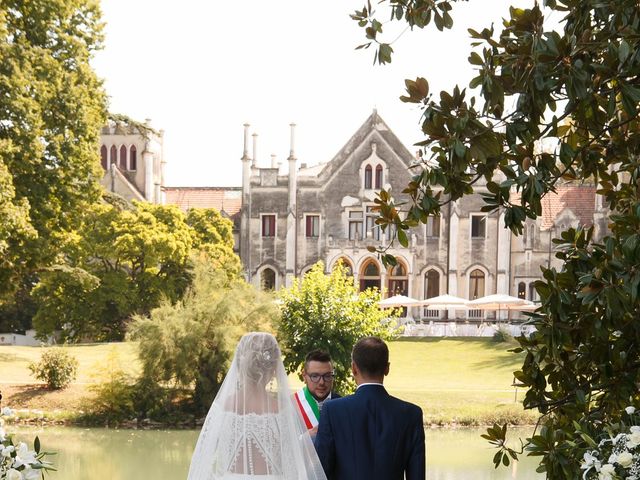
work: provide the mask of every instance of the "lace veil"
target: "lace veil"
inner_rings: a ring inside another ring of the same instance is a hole
[[[229,371],[206,417],[191,462],[188,480],[256,479],[261,480],[327,480],[309,435],[294,403],[276,339],[271,334],[258,332],[244,335],[239,342]]]

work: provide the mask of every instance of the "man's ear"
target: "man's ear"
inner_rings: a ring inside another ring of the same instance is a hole
[[[355,378],[359,373],[359,372],[356,364],[352,360],[351,364],[351,368],[352,374]]]
[[[389,374],[390,368],[390,363],[387,363],[384,373],[384,376],[387,376]]]

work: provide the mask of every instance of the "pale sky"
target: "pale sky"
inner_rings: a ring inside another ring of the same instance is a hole
[[[274,153],[286,172],[289,152],[289,123],[296,123],[296,151],[298,162],[310,165],[331,160],[375,108],[410,151],[417,150],[411,145],[420,140],[419,111],[397,99],[404,93],[404,79],[425,76],[436,95],[441,89],[451,90],[456,83],[465,87],[474,74],[467,60],[470,49],[468,26],[480,30],[494,22],[498,31],[500,19],[508,15],[508,5],[531,6],[534,0],[473,0],[453,6],[454,30],[439,32],[431,27],[426,31],[405,32],[393,46],[396,53],[390,66],[373,65],[373,50],[354,50],[355,46],[365,42],[364,32],[348,15],[365,4],[365,0],[241,0],[184,0],[178,3],[165,0],[101,0],[106,25],[106,46],[92,62],[105,84],[112,112],[125,114],[139,121],[150,118],[154,127],[165,131],[166,186],[240,186],[244,123],[251,123],[251,133],[258,133],[258,165],[268,166]],[[387,38],[392,40],[400,33],[401,23],[396,23]]]

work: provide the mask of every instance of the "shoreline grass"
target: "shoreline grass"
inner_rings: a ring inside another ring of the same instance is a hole
[[[521,366],[522,356],[507,352],[514,344],[498,343],[486,338],[402,338],[389,343],[391,370],[384,384],[392,395],[417,404],[423,409],[425,426],[483,426],[501,423],[516,425],[533,425],[537,421],[538,413],[524,410],[521,402],[525,391],[513,387],[513,372]],[[2,404],[20,411],[19,423],[86,425],[86,406],[92,395],[89,389],[90,385],[100,380],[93,374],[114,350],[126,372],[134,378],[140,371],[136,343],[120,343],[64,346],[79,362],[78,378],[69,388],[61,391],[51,391],[33,380],[27,366],[30,362],[39,360],[42,347],[0,346],[0,390],[4,396]],[[291,383],[299,383],[293,374]]]

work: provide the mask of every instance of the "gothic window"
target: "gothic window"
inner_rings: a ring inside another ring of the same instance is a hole
[[[374,260],[370,260],[362,267],[362,273],[360,276],[360,290],[363,291],[369,288],[375,288],[380,289],[380,272],[379,268],[377,264]]]
[[[109,160],[110,164],[117,164],[117,150],[115,146],[112,146],[110,149],[110,156]]]
[[[367,165],[365,168],[364,179],[364,188],[367,189],[371,189],[372,187],[372,169],[371,165]]]
[[[362,238],[362,231],[363,227],[362,218],[362,211],[350,211],[349,214],[349,240],[358,240]]]
[[[102,168],[106,170],[108,169],[108,151],[106,146],[102,144],[100,151]]]
[[[137,150],[134,144],[130,148],[130,170],[135,171],[137,170]]]
[[[335,262],[334,267],[340,264],[344,267],[348,276],[353,276],[353,268],[350,261],[343,257],[339,259]]]
[[[471,215],[471,238],[485,238],[486,234],[486,215]]]
[[[425,273],[424,280],[424,298],[426,299],[435,297],[439,295],[440,289],[440,276],[438,272],[434,269],[430,269]],[[424,316],[430,318],[436,318],[440,316],[438,310],[431,310],[425,307],[424,312]]]
[[[440,217],[436,216],[430,216],[427,218],[426,229],[426,236],[430,238],[438,238],[440,235]]]
[[[470,276],[470,280],[469,299],[474,300],[483,296],[484,296],[485,286],[485,273],[478,269],[476,269],[471,272]]]
[[[126,146],[122,145],[120,149],[119,161],[119,165],[122,170],[127,170],[127,150]]]
[[[530,284],[529,282],[529,300],[531,301],[535,301],[536,299],[536,297],[535,282],[531,282]]]
[[[394,237],[396,232],[396,230],[395,226],[391,225],[388,225],[386,228],[386,240],[390,242]]]
[[[366,212],[367,210],[366,220],[365,218],[366,223],[365,230],[367,235],[376,240],[380,240],[381,235],[380,234],[381,230],[380,226],[376,225],[375,222],[377,215],[373,210],[373,207],[367,205]]]
[[[482,297],[485,293],[485,276],[483,271],[476,269],[471,272],[469,279],[469,299],[472,300]],[[469,318],[478,318],[482,317],[482,310],[469,310]]]
[[[319,215],[306,215],[306,237],[319,237],[319,219],[320,219]]]
[[[389,273],[388,288],[388,296],[399,295],[407,295],[408,291],[408,280],[407,276],[406,269],[402,263],[399,263],[391,269]]]
[[[276,232],[276,215],[271,214],[269,215],[262,215],[262,237],[274,237]]]
[[[518,298],[522,299],[526,299],[526,286],[525,282],[519,282],[518,287]]]
[[[273,269],[269,268],[265,268],[261,273],[260,280],[261,288],[265,291],[274,290],[276,285],[276,273]]]
[[[376,166],[375,175],[375,188],[377,189],[381,189],[383,184],[383,169],[382,165],[378,165]]]

